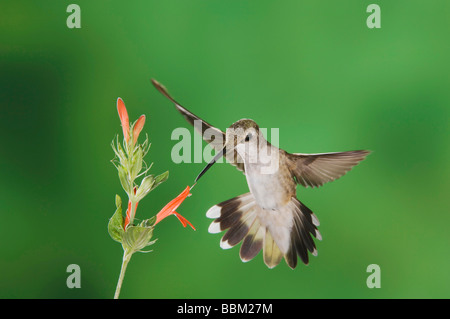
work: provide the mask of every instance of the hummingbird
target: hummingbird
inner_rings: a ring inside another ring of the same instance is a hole
[[[151,81],[158,91],[171,101],[188,122],[196,128],[205,140],[217,153],[196,178],[196,183],[209,168],[223,156],[232,165],[244,173],[249,188],[249,192],[224,201],[211,207],[206,213],[206,217],[214,219],[207,230],[212,234],[226,231],[220,241],[220,248],[229,249],[242,242],[239,253],[241,260],[247,262],[253,259],[262,249],[264,263],[270,268],[277,266],[283,258],[291,269],[296,268],[298,256],[306,266],[309,262],[309,253],[317,257],[317,250],[313,237],[319,240],[323,240],[318,228],[320,224],[316,215],[298,199],[296,194],[297,184],[307,187],[319,187],[326,183],[340,178],[366,157],[371,152],[366,150],[311,154],[297,153],[289,153],[269,143],[265,138],[255,121],[245,118],[234,123],[224,132],[195,115],[171,97],[164,86],[152,78]]]

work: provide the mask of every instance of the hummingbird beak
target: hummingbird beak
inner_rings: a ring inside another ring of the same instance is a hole
[[[226,145],[225,146],[225,147],[217,153],[214,157],[205,167],[197,177],[195,180],[195,183],[202,177],[210,167],[223,156],[234,149],[234,147],[230,149],[230,147]]]

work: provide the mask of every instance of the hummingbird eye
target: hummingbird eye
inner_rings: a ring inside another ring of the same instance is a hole
[[[245,142],[248,142],[252,136],[253,135],[249,134],[245,137]]]

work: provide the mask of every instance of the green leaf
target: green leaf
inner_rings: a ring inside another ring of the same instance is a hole
[[[120,156],[121,156],[118,150],[115,145],[115,141],[113,140],[111,144],[111,146],[115,154],[119,159],[120,162]]]
[[[120,143],[117,143],[117,149],[119,153],[119,156],[120,162],[124,167],[128,167],[129,163],[128,156],[129,153],[128,148],[128,143],[127,145],[125,141],[124,142],[125,151],[122,147]]]
[[[119,165],[117,168],[120,181],[123,188],[127,194],[131,194],[131,188],[130,184],[128,180],[128,175],[126,170],[123,166]]]
[[[122,244],[124,249],[133,252],[131,253],[137,252],[149,245],[154,244],[151,240],[153,233],[153,227],[133,226],[128,226],[124,234]]]
[[[116,205],[117,209],[113,215],[110,219],[108,225],[108,231],[112,239],[118,242],[122,243],[122,240],[124,233],[123,227],[124,223],[124,219],[122,215],[122,209],[121,205],[122,203],[121,199],[118,194],[117,196],[116,194]]]
[[[127,156],[126,156],[124,151],[120,143],[119,142],[118,137],[117,135],[116,142],[117,147],[114,146],[114,142],[113,142],[112,146],[115,153],[118,158],[121,165],[126,167],[128,164]]]
[[[142,146],[143,152],[143,156],[145,156],[148,152],[150,148],[151,144],[152,143],[149,143],[148,135],[146,132],[146,137],[145,141],[141,144]]]
[[[147,227],[151,227],[155,224],[156,220],[156,215],[154,216],[149,219],[143,220],[140,224],[140,226]]]
[[[153,186],[155,182],[153,175],[147,175],[142,181],[136,192],[136,197],[137,201],[141,201],[152,189]]]
[[[147,245],[147,246],[151,246],[152,245],[158,240],[157,239],[150,241]],[[139,250],[139,252],[144,253],[152,252],[154,250],[144,250],[146,251],[142,250]]]
[[[152,190],[154,189],[162,183],[168,179],[169,175],[169,171],[166,171],[166,172],[159,175],[155,177],[155,181],[153,185]]]
[[[119,195],[116,194],[115,200],[116,206],[116,208],[121,208],[122,205],[122,201]]]
[[[142,169],[143,157],[143,152],[141,148],[142,147],[137,147],[137,151],[133,153],[132,159],[131,162],[131,170],[130,168],[131,174],[131,180],[134,180],[141,170]]]

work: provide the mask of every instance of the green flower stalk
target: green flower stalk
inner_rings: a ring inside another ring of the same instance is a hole
[[[175,211],[185,198],[190,195],[190,188],[189,186],[178,196],[164,207],[156,216],[142,221],[138,224],[135,223],[135,217],[138,203],[149,193],[168,178],[168,171],[158,176],[148,175],[147,174],[153,164],[147,165],[143,158],[148,153],[150,146],[148,136],[142,144],[137,143],[139,135],[141,132],[145,123],[145,115],[141,115],[137,121],[133,123],[130,128],[128,114],[122,99],[118,98],[117,103],[117,107],[123,131],[124,140],[121,146],[118,137],[111,143],[116,157],[111,161],[117,169],[120,182],[128,197],[128,205],[125,217],[122,214],[122,201],[119,195],[116,195],[116,210],[114,214],[110,219],[108,225],[108,231],[111,237],[116,241],[121,243],[124,251],[121,270],[114,297],[116,300],[119,296],[126,269],[132,255],[136,252],[151,252],[143,249],[154,244],[157,240],[152,240],[154,226],[161,220],[170,215],[175,215],[186,228],[188,224],[195,230],[191,223]],[[141,178],[140,184],[136,181]]]

